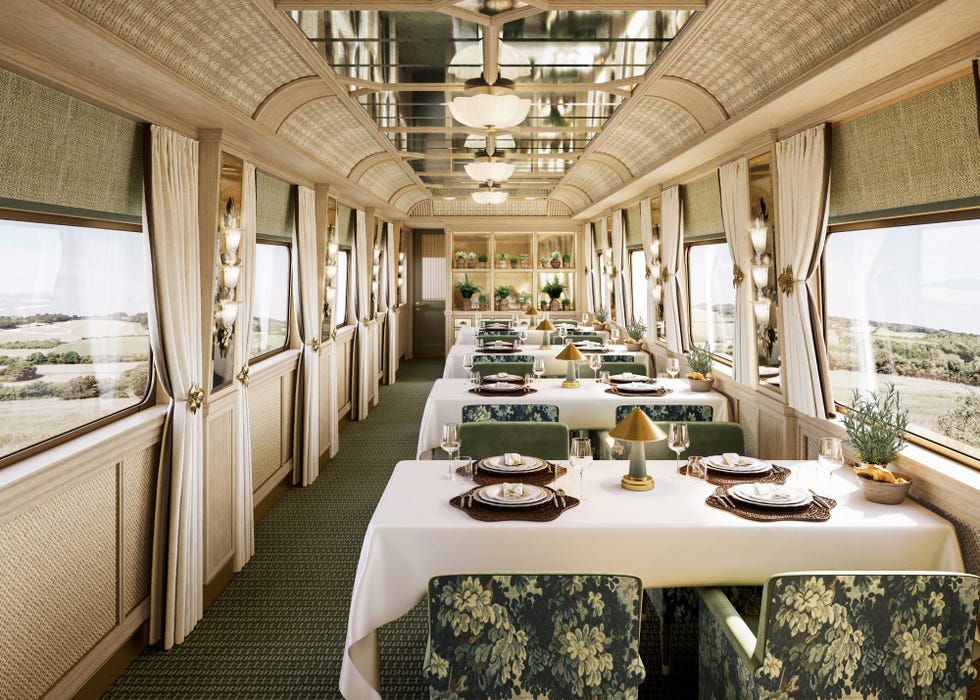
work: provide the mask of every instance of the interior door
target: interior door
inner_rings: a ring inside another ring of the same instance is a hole
[[[413,260],[413,297],[414,301],[413,348],[414,357],[445,357],[445,311],[447,279],[448,274],[443,231],[414,231]]]

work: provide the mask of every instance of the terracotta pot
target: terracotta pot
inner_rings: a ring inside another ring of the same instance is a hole
[[[552,299],[550,303],[550,311],[559,311],[563,308],[561,302],[557,299]]]
[[[476,261],[467,261],[466,266],[468,268],[475,268],[476,266]]]
[[[479,262],[478,261],[477,266],[480,269],[484,269],[487,267],[487,263],[485,262]]]
[[[553,258],[552,260],[551,258],[550,264],[552,268],[560,268],[562,264],[560,259]]]
[[[472,303],[471,299],[464,298],[462,302],[462,308],[464,311],[468,311],[472,309]]]

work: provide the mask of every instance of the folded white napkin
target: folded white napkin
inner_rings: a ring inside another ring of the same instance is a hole
[[[749,462],[736,453],[723,453],[722,457],[727,466],[745,466]]]
[[[758,483],[754,485],[754,494],[760,498],[771,500],[787,500],[791,498],[793,494],[787,491],[782,487],[778,485]]]
[[[524,493],[523,483],[516,483],[512,484],[508,483],[503,483],[501,486],[501,493],[502,497],[517,498],[523,497]]]
[[[648,378],[646,375],[636,374],[629,372],[625,372],[620,374],[614,375],[614,378],[624,380],[634,381],[643,380],[647,380]]]
[[[509,466],[517,466],[522,464],[522,459],[520,453],[504,453],[504,465]]]

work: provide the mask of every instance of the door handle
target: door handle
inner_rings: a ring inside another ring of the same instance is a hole
[[[420,310],[426,305],[422,302],[418,301],[414,304],[416,311]]]

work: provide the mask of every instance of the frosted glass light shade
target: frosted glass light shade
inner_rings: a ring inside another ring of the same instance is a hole
[[[515,165],[501,160],[490,160],[484,159],[474,161],[465,165],[465,171],[470,178],[483,182],[490,181],[499,182],[503,182],[513,175],[515,169]]]
[[[234,324],[238,314],[239,306],[239,302],[230,301],[228,302],[224,302],[219,308],[217,312],[218,319],[221,325],[226,328],[230,328]]]
[[[236,255],[240,244],[243,233],[242,228],[224,228],[224,252],[234,256]]]
[[[447,70],[461,80],[467,80],[479,77],[483,71],[483,39],[475,43],[465,47],[455,54]],[[513,80],[531,75],[531,63],[525,54],[507,43],[499,42],[498,46],[500,67],[499,72],[501,77]]]
[[[520,98],[515,94],[498,94],[479,93],[468,96],[455,97],[449,104],[450,113],[461,124],[474,128],[505,128],[515,126],[524,121],[531,107],[531,99]]]
[[[486,136],[475,134],[469,134],[464,143],[464,147],[468,149],[480,150],[486,148]],[[497,149],[516,149],[516,142],[512,134],[506,133],[495,135]]]
[[[769,265],[753,265],[751,269],[753,282],[758,289],[763,289],[767,287],[769,283]]]
[[[753,301],[753,304],[757,321],[762,326],[768,326],[770,318],[770,310],[771,302],[767,299]]]
[[[239,281],[241,269],[236,265],[222,265],[222,278],[223,286],[230,290],[232,290],[236,288]]]
[[[760,227],[754,226],[749,229],[750,240],[757,255],[761,255],[765,252],[767,239],[767,227],[763,225]]]
[[[504,202],[507,200],[509,193],[505,191],[497,190],[483,190],[471,193],[471,197],[475,202],[483,204],[499,204]]]

